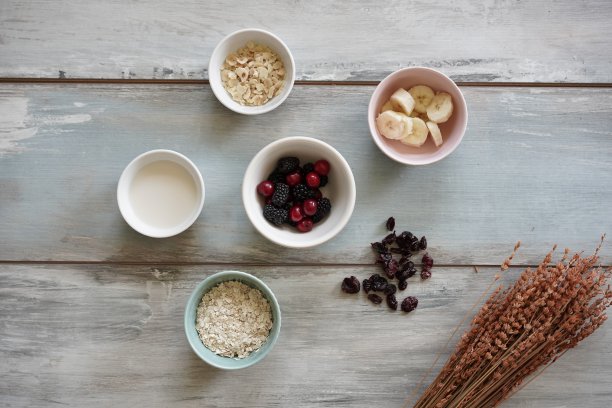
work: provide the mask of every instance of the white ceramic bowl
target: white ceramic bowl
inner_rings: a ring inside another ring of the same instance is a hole
[[[184,231],[192,225],[198,217],[203,207],[205,195],[204,181],[198,169],[191,160],[178,152],[160,149],[146,152],[133,159],[121,174],[117,189],[117,199],[120,212],[127,223],[134,229],[144,235],[155,238],[162,238],[176,235]],[[163,218],[155,215],[160,213],[165,214]],[[175,208],[176,212],[165,212]],[[181,196],[185,200],[178,200]]]
[[[338,151],[326,143],[313,138],[303,137],[288,137],[271,143],[258,152],[251,161],[246,170],[242,186],[243,203],[247,214],[254,227],[265,237],[271,241],[286,247],[297,248],[313,247],[329,240],[339,233],[348,222],[354,209],[356,194],[354,177],[348,163]],[[330,164],[329,183],[321,189],[324,196],[330,199],[332,206],[331,212],[310,231],[303,233],[288,225],[276,226],[267,221],[263,216],[264,199],[256,191],[257,185],[275,169],[278,159],[286,156],[294,156],[299,158],[301,163],[314,162],[320,159],[326,159]]]
[[[295,79],[295,65],[293,57],[289,49],[283,41],[273,34],[267,31],[259,29],[243,29],[230,34],[221,40],[214,50],[210,58],[208,69],[209,82],[214,94],[221,103],[231,110],[238,113],[249,115],[254,115],[268,112],[279,106],[288,96],[292,89]],[[248,106],[242,105],[233,100],[230,95],[223,86],[220,71],[228,54],[232,53],[245,46],[250,41],[267,46],[271,49],[280,57],[283,62],[286,71],[285,78],[285,84],[280,94],[261,106]]]
[[[459,146],[465,133],[468,120],[467,106],[463,95],[460,89],[449,77],[434,69],[422,67],[408,67],[394,72],[381,81],[374,91],[369,102],[368,115],[368,122],[372,138],[381,151],[390,158],[403,164],[416,165],[426,165],[441,160],[449,155]],[[439,125],[444,142],[440,147],[436,147],[429,135],[424,145],[416,147],[406,145],[397,140],[391,140],[382,136],[378,130],[375,121],[383,105],[398,88],[408,89],[417,85],[427,85],[437,92],[445,91],[451,95],[454,106],[453,113],[448,121]]]

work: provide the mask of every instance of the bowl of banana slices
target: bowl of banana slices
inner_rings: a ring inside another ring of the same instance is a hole
[[[422,67],[411,67],[398,70],[383,79],[373,92],[368,109],[368,120],[371,134],[374,141],[384,154],[399,163],[411,165],[423,165],[437,162],[452,153],[459,145],[466,130],[468,118],[467,106],[461,90],[449,77],[433,69]]]

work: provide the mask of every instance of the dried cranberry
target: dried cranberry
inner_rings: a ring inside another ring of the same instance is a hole
[[[425,236],[422,236],[419,242],[419,249],[421,250],[425,250],[427,247],[427,241]]]
[[[344,292],[351,294],[358,293],[360,289],[360,283],[358,279],[354,276],[351,276],[344,279],[342,283],[341,288]]]
[[[390,234],[389,234],[382,240],[382,244],[386,245],[390,245],[394,243],[396,238],[395,232],[394,232]]]
[[[387,221],[386,222],[386,227],[388,231],[393,231],[395,227],[395,221],[394,217],[389,217]]]
[[[403,291],[404,290],[407,288],[407,280],[400,280],[398,283],[398,289]]]
[[[407,231],[403,231],[399,236],[397,236],[396,242],[399,247],[404,248],[409,248],[411,243],[411,239],[413,238],[413,234],[411,232]]]
[[[402,302],[401,306],[401,310],[408,313],[416,309],[418,304],[418,300],[416,297],[410,296],[405,298]]]
[[[369,292],[371,289],[371,281],[368,279],[364,279],[362,283],[363,291],[364,289],[365,293],[369,293]]]
[[[388,253],[382,253],[378,255],[376,262],[377,263],[384,264],[382,265],[386,264],[392,260],[392,255]]]
[[[394,294],[391,294],[386,297],[386,301],[389,308],[393,310],[397,310],[398,304],[397,300]]]
[[[379,295],[375,294],[369,294],[368,297],[369,300],[375,304],[379,304],[382,303],[382,299]]]
[[[386,288],[388,284],[386,280],[383,281],[377,280],[373,282],[372,281],[371,289],[374,291],[379,292],[383,292]]]
[[[399,281],[406,280],[410,277],[409,272],[409,270],[401,268],[395,275],[395,279],[396,277]]]
[[[373,242],[375,243],[371,243],[371,247],[376,251],[379,253],[388,253],[388,249],[387,248],[383,243],[379,242]]]
[[[410,247],[409,247],[412,252],[417,252],[419,249],[419,241],[415,236],[414,239],[410,244]]]
[[[430,269],[428,269],[424,268],[420,273],[421,279],[425,280],[430,278],[432,274]]]
[[[388,278],[393,279],[395,276],[399,268],[399,266],[396,260],[394,259],[393,259],[384,265],[384,270]]]
[[[391,283],[388,283],[386,288],[384,290],[385,295],[392,295],[396,293],[397,289],[395,285]]]
[[[408,278],[409,278],[415,275],[417,271],[417,269],[416,268],[412,268],[408,270]]]
[[[433,267],[433,262],[434,264],[433,258],[430,257],[428,253],[425,253],[422,258],[422,263],[423,265],[428,267],[429,268]]]
[[[408,257],[412,256],[412,254],[409,248],[393,247],[394,248],[390,248],[390,252]]]

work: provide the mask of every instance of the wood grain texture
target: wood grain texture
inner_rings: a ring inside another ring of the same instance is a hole
[[[184,335],[182,319],[187,298],[197,283],[223,267],[151,266],[43,266],[1,265],[0,270],[0,361],[0,396],[3,406],[22,407],[64,406],[237,407],[399,407],[427,372],[439,352],[444,353],[437,366],[441,366],[449,354],[443,349],[452,333],[489,283],[495,270],[483,267],[478,274],[471,268],[435,268],[432,280],[412,282],[404,293],[419,296],[419,309],[408,315],[371,305],[364,294],[346,295],[340,292],[339,281],[349,273],[363,278],[375,271],[374,267],[313,268],[307,267],[247,267],[242,269],[264,279],[274,292],[281,306],[283,325],[277,345],[261,363],[239,372],[223,372],[207,366],[190,350]],[[561,358],[542,375],[509,401],[503,407],[541,408],[554,407],[604,407],[612,397],[612,379],[609,357],[612,352],[612,325],[606,323],[598,332]],[[506,282],[512,282],[519,271],[513,270],[506,275]]]
[[[365,114],[372,87],[297,87],[283,106],[269,114],[249,118],[230,112],[217,102],[208,87],[191,86],[5,85],[0,88],[0,101],[3,113],[0,130],[0,261],[80,261],[178,263],[296,263],[368,264],[373,262],[369,242],[383,238],[386,217],[396,216],[398,228],[426,235],[437,264],[500,264],[519,238],[524,244],[517,262],[536,264],[554,243],[578,250],[592,251],[603,232],[612,233],[612,161],[612,90],[464,88],[471,115],[466,136],[457,151],[437,164],[421,167],[405,167],[386,158],[371,141]],[[263,239],[250,225],[241,202],[240,184],[248,162],[261,147],[284,136],[315,136],[338,148],[352,167],[357,184],[357,202],[353,217],[343,232],[324,246],[305,250],[284,249]],[[193,227],[177,237],[159,240],[138,235],[123,221],[116,205],[116,183],[123,169],[136,155],[154,148],[169,148],[187,154],[201,170],[208,190],[203,212]],[[602,252],[604,263],[612,262],[612,245],[606,243]]]
[[[286,3],[274,1],[247,2],[236,0],[220,2],[180,1],[80,1],[33,1],[5,0],[0,5],[0,77],[93,78],[120,78],[131,79],[154,78],[207,78],[208,59],[219,40],[229,33],[242,28],[257,27],[272,31],[284,39],[294,54],[298,69],[298,80],[380,80],[387,74],[401,67],[419,65],[437,68],[459,81],[611,82],[612,46],[612,5],[608,0],[551,2],[504,0],[433,2],[392,0],[383,2],[367,0],[357,2],[297,1]]]

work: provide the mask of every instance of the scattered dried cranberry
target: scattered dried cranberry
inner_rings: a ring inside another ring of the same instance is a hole
[[[408,296],[402,301],[401,306],[401,310],[408,313],[416,309],[418,304],[418,300],[417,298],[412,296]]]
[[[271,197],[273,194],[275,189],[274,185],[275,184],[268,180],[263,180],[265,181],[260,182],[257,187],[257,192],[261,195],[265,197]]]
[[[369,292],[371,289],[371,282],[368,278],[364,279],[362,285],[365,292],[365,293],[369,293]]]
[[[400,280],[398,283],[398,289],[403,291],[404,290],[407,288],[407,280]]]
[[[395,221],[394,217],[389,217],[387,221],[386,222],[386,227],[388,231],[393,231],[395,227]]]
[[[386,279],[382,278],[382,280],[376,280],[372,282],[371,288],[373,291],[382,292],[386,289],[388,283],[387,283]]]
[[[375,294],[370,294],[369,293],[368,298],[372,303],[377,304],[378,304],[382,303],[382,299],[379,295]]]
[[[406,280],[410,277],[409,274],[409,269],[407,269],[401,268],[395,275],[395,276],[399,281]]]
[[[394,232],[390,234],[389,234],[382,240],[382,244],[386,245],[390,245],[394,243],[396,238],[395,232]]]
[[[399,265],[397,261],[395,259],[391,259],[391,261],[390,261],[383,266],[384,271],[388,278],[393,279],[399,269]]]
[[[381,254],[383,253],[387,253],[388,251],[387,247],[382,243],[378,242],[373,242],[375,243],[371,243],[371,247],[376,251]]]
[[[393,310],[397,310],[398,304],[397,300],[394,294],[391,294],[386,297],[386,301],[389,308]]]
[[[399,236],[397,236],[396,242],[399,247],[402,248],[409,249],[413,235],[411,232],[407,231],[403,231]]]
[[[358,293],[360,290],[360,283],[358,279],[354,276],[351,276],[344,279],[342,283],[341,288],[344,292],[351,294]]]
[[[423,269],[420,274],[421,278],[421,279],[425,280],[430,278],[432,274],[430,269]]]
[[[387,253],[380,253],[377,258],[376,262],[374,263],[379,263],[384,265],[391,261],[393,259],[391,254]]]
[[[429,268],[433,267],[433,262],[434,264],[433,258],[427,253],[425,253],[422,258],[422,264],[427,267]]]
[[[386,288],[384,290],[385,295],[392,295],[396,293],[397,289],[395,285],[391,283],[388,283]]]
[[[427,241],[425,236],[422,236],[419,242],[419,248],[420,250],[424,250],[427,249]]]

